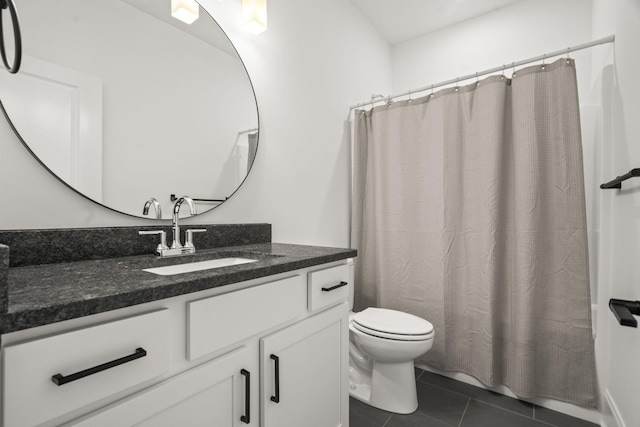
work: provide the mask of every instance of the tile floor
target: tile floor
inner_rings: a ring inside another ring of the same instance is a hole
[[[598,427],[595,424],[477,387],[416,368],[419,408],[412,414],[406,415],[394,414],[371,407],[350,397],[350,427],[551,427]]]

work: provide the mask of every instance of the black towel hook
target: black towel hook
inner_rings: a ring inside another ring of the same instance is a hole
[[[630,171],[626,174],[616,177],[615,179],[608,182],[600,185],[600,189],[621,189],[621,182],[631,178],[640,176],[640,168],[635,168]]]
[[[0,0],[0,56],[5,67],[9,72],[13,74],[17,73],[20,67],[22,56],[22,45],[20,29],[18,20],[17,11],[13,0]],[[2,23],[2,14],[3,10],[8,8],[10,13],[12,22],[15,47],[13,65],[9,64],[6,54],[4,36],[4,31]]]

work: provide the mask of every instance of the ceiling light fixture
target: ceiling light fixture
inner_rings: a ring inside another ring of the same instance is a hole
[[[199,16],[199,4],[194,0],[171,0],[171,16],[187,24],[193,23]]]
[[[261,33],[267,29],[267,0],[242,0],[242,13],[243,23],[246,29],[253,34],[256,35]]]

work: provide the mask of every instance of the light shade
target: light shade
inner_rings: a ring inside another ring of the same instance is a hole
[[[242,0],[242,11],[243,23],[246,29],[253,34],[259,34],[267,29],[267,0]]]
[[[171,0],[171,16],[187,24],[193,23],[199,16],[199,4],[194,0]]]

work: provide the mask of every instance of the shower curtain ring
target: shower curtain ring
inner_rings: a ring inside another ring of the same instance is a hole
[[[543,54],[542,64],[541,69],[544,70],[545,70],[546,67],[545,62],[546,58],[546,54]]]
[[[458,85],[459,83],[459,77],[456,77],[456,82],[455,91],[458,91],[459,89]]]
[[[570,64],[571,62],[570,54],[571,50],[571,48],[569,47],[567,47],[567,53],[566,64]]]
[[[434,86],[432,83],[431,88],[430,98],[432,98],[434,96],[433,89],[434,91]]]
[[[412,96],[412,92],[413,91],[409,90],[408,95],[409,99],[408,100],[409,103],[412,103],[413,100],[411,96]]]
[[[476,81],[476,86],[479,86],[480,84],[479,79],[478,72],[475,73]]]
[[[516,76],[515,63],[516,62],[512,62],[512,77],[515,77]]]
[[[506,77],[505,73],[506,67],[505,63],[504,65],[503,63],[502,72],[501,78],[503,81]]]

